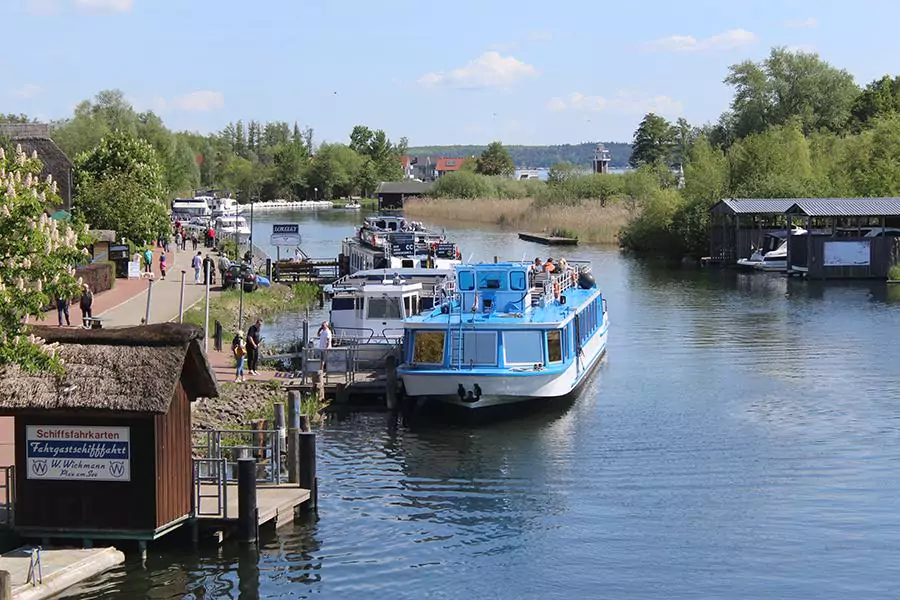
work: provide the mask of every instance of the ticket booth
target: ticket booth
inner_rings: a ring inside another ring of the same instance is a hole
[[[203,350],[203,331],[195,326],[178,324],[161,324],[119,329],[93,330],[34,327],[34,334],[56,344],[66,370],[64,375],[25,372],[14,366],[0,369],[0,415],[15,417],[15,472],[14,529],[24,537],[52,538],[153,540],[178,527],[190,518],[192,493],[191,426],[191,402],[198,398],[218,396],[215,378]]]

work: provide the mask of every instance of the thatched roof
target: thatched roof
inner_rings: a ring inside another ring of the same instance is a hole
[[[50,174],[57,183],[59,195],[63,201],[62,208],[71,209],[71,188],[74,165],[70,158],[62,151],[50,137],[50,129],[48,125],[37,123],[1,123],[0,128],[0,136],[7,137],[15,144],[20,144],[24,152],[30,156],[35,151],[43,164],[42,177]]]
[[[201,346],[204,331],[196,326],[167,323],[117,329],[86,330],[34,326],[31,332],[49,342],[57,342],[66,368],[65,376],[59,377],[44,373],[26,373],[16,366],[0,367],[0,411],[7,414],[22,411],[59,409],[157,413],[166,413],[180,378],[190,398],[219,396],[216,381]]]

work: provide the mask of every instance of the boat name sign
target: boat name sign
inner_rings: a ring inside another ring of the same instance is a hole
[[[273,224],[273,228],[270,240],[271,246],[298,246],[301,242],[301,237],[299,231],[299,224]]]
[[[415,234],[394,234],[391,238],[391,254],[398,257],[403,256],[412,256],[415,252]]]

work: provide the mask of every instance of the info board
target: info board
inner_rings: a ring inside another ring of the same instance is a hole
[[[864,241],[828,241],[824,242],[823,259],[824,266],[866,266],[870,265],[871,248],[869,239]]]
[[[270,244],[277,247],[288,246],[299,246],[301,243],[301,236],[299,232],[299,224],[273,224],[273,229],[270,238]]]
[[[113,427],[36,425],[26,427],[26,458],[27,478],[39,480],[77,480],[130,482],[130,427]]]

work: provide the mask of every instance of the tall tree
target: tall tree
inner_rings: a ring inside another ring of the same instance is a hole
[[[767,127],[781,125],[796,121],[805,134],[821,129],[837,132],[844,132],[848,125],[852,106],[859,92],[851,74],[845,70],[836,68],[819,58],[818,54],[800,51],[793,52],[783,48],[773,48],[769,56],[760,63],[748,61],[731,66],[725,81],[736,89],[731,108],[735,119],[735,135],[740,138],[750,134],[762,132]]]
[[[671,158],[675,139],[675,129],[666,119],[653,113],[647,113],[634,133],[631,158],[628,163],[633,167],[638,167],[642,165],[664,164],[668,165]]]
[[[870,82],[857,97],[854,102],[851,110],[854,126],[858,129],[878,117],[891,115],[900,112],[900,76],[892,78],[887,74],[880,79]]]
[[[509,153],[499,140],[490,143],[481,155],[477,158],[476,167],[476,172],[484,175],[505,176],[512,176],[515,171],[515,165]]]

